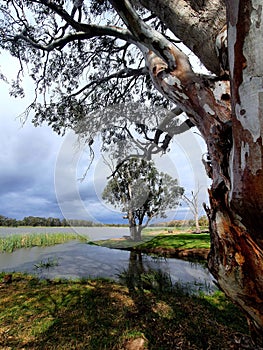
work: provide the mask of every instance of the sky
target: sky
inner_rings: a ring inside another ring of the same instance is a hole
[[[26,91],[26,97],[22,99],[10,97],[8,84],[0,80],[0,94],[1,98],[0,121],[0,215],[18,219],[22,219],[27,216],[56,217],[70,219],[83,219],[106,223],[127,223],[122,218],[123,214],[119,211],[103,202],[101,198],[101,193],[107,182],[107,177],[110,173],[99,152],[99,145],[95,145],[96,155],[84,181],[80,181],[89,164],[89,153],[85,146],[79,143],[73,132],[69,132],[63,137],[57,135],[47,126],[35,128],[29,120],[22,124],[19,115],[26,109],[32,98],[32,86],[29,81],[25,81]],[[156,163],[159,169],[178,179],[180,185],[185,188],[187,195],[193,190],[200,189],[200,208],[203,201],[207,202],[207,193],[208,181],[201,162],[202,153],[206,150],[199,135],[191,130],[176,138],[171,145],[171,150],[167,155],[156,158]],[[6,54],[0,54],[0,68],[9,78],[14,76],[14,69],[16,62]],[[184,205],[168,213],[167,220],[191,218],[189,209]]]

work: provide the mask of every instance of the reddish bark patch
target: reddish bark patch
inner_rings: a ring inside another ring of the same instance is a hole
[[[232,105],[233,111],[235,110],[234,106],[238,103],[240,103],[240,99],[238,90],[243,81],[243,69],[247,66],[247,62],[246,58],[243,53],[243,48],[246,36],[249,31],[251,23],[250,20],[250,14],[252,9],[251,0],[239,1],[235,3],[231,0],[227,0],[226,3],[227,7],[228,21],[232,26],[236,26],[237,31],[236,43],[235,41],[234,48],[235,61],[234,64],[234,75],[232,81]]]

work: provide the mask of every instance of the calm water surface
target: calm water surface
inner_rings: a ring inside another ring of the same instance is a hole
[[[131,265],[130,252],[85,244],[77,241],[72,241],[67,243],[48,247],[36,247],[24,249],[20,249],[12,253],[0,253],[0,271],[10,272],[15,271],[24,272],[37,275],[42,278],[60,278],[73,279],[85,277],[101,277],[112,278],[117,280],[119,275],[123,270],[127,270]],[[214,286],[212,278],[208,270],[199,264],[195,264],[179,259],[155,259],[144,254],[142,259],[145,269],[149,268],[160,269],[164,272],[169,273],[173,282],[179,281],[183,283],[190,283],[198,286],[205,285],[208,289],[213,290]],[[127,228],[99,228],[78,228],[78,233],[82,235],[87,235],[91,240],[119,237],[129,233]],[[47,269],[36,268],[39,262],[55,261],[59,264]],[[4,234],[21,233],[21,229],[13,228]],[[72,228],[62,228],[63,232],[67,230]],[[0,236],[4,230],[0,229]],[[49,227],[46,232],[51,232]],[[30,231],[35,229],[30,227]],[[57,227],[54,232],[58,232]]]
[[[129,229],[125,227],[9,227],[0,227],[0,237],[8,235],[18,234],[49,233],[75,233],[87,237],[92,240],[99,240],[113,238],[118,238],[124,235],[129,235]]]

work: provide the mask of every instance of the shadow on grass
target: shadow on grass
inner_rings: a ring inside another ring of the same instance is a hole
[[[142,251],[150,251],[156,249],[162,249],[164,250],[169,249],[173,250],[194,249],[210,249],[210,234],[185,234],[181,233],[175,234],[164,234],[162,233],[158,235],[143,235],[142,241],[136,242],[126,238],[114,239],[93,242],[93,244],[100,245],[106,247],[110,248],[131,250]],[[90,241],[89,244],[92,244]]]
[[[242,342],[246,343],[246,347],[252,350],[255,346],[248,335],[247,323],[239,310],[225,297],[223,293],[217,292],[212,295],[201,294],[197,295],[190,285],[183,285],[179,283],[173,284],[169,275],[159,270],[148,269],[144,266],[141,255],[135,252],[131,254],[131,258],[129,269],[123,272],[120,277],[128,287],[130,295],[134,302],[136,309],[134,314],[129,316],[138,320],[143,325],[146,321],[148,326],[144,330],[144,334],[149,342],[149,349],[238,349]]]
[[[239,349],[236,342],[242,337],[247,338],[246,322],[239,311],[220,293],[215,296],[201,297],[186,295],[179,286],[173,286],[170,281],[169,276],[145,271],[139,256],[132,256],[136,261],[126,278],[126,282],[128,287],[105,280],[93,280],[74,282],[41,282],[30,277],[20,279],[14,276],[14,282],[8,286],[3,286],[0,290],[1,303],[0,308],[0,347],[4,349],[65,349],[120,350],[126,348],[127,340],[139,337],[146,339],[145,345],[147,349],[159,350],[170,349]]]

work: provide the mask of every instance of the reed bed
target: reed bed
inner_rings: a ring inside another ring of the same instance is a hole
[[[77,239],[81,240],[84,239],[75,234],[71,233],[42,233],[36,234],[31,234],[13,235],[2,237],[0,237],[0,253],[6,252],[10,253],[17,249],[24,248],[28,248],[36,246],[50,246],[65,243],[69,241]]]

